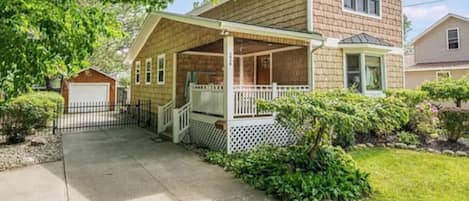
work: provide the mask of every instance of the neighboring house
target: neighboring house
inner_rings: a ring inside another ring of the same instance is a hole
[[[469,19],[455,14],[448,14],[413,40],[414,51],[406,55],[405,78],[406,88],[414,89],[418,87],[426,81],[436,79],[442,77],[447,77],[460,78],[464,76],[469,76]]]
[[[263,143],[286,144],[295,140],[288,130],[276,123],[272,115],[257,112],[256,101],[260,99],[272,99],[286,95],[290,90],[307,91],[322,89],[353,88],[364,95],[381,96],[386,88],[403,88],[403,62],[402,1],[398,0],[224,0],[215,5],[207,4],[185,15],[159,12],[148,15],[141,32],[132,46],[127,60],[132,66],[131,100],[152,100],[153,111],[158,111],[158,131],[163,132],[172,124],[174,129],[168,134],[178,143],[187,132],[191,141],[213,149],[224,149],[231,153],[246,150]]]
[[[61,92],[65,101],[67,112],[73,113],[76,112],[92,112],[105,110],[114,108],[112,107],[116,102],[116,80],[112,77],[94,68],[89,68],[81,71],[75,76],[62,81],[61,88]]]

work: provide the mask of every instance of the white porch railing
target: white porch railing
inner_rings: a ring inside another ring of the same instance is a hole
[[[310,86],[289,86],[285,85],[279,86],[275,83],[271,85],[241,85],[235,86],[234,91],[234,99],[235,97],[234,106],[234,113],[235,117],[249,116],[262,115],[267,115],[271,113],[265,113],[259,112],[257,106],[256,102],[261,99],[266,100],[274,100],[275,98],[287,96],[289,93],[298,92],[306,92],[310,91]]]
[[[293,92],[310,92],[310,87],[306,85],[289,86],[285,85],[278,86],[274,83],[271,85],[234,85],[234,117],[242,117],[260,115],[269,115],[269,113],[260,113],[257,108],[256,102],[261,99],[266,100],[272,100],[278,97],[283,97]],[[200,113],[221,116],[225,115],[223,107],[224,103],[224,91],[222,85],[191,85],[191,95],[192,111]]]
[[[191,107],[191,103],[189,103],[178,109],[174,109],[173,112],[174,121],[173,126],[173,142],[176,143],[180,143],[182,140],[186,132],[190,127],[190,119]]]
[[[159,106],[158,109],[158,134],[165,132],[168,127],[173,123],[173,112],[172,112],[175,107],[173,102],[172,101],[167,104],[163,106]]]
[[[190,99],[192,103],[192,111],[200,113],[208,114],[213,115],[223,116],[224,112],[223,106],[224,104],[224,96],[223,98],[224,92],[222,85],[194,85],[194,83],[191,87],[191,92]]]

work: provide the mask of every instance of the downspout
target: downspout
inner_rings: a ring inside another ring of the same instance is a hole
[[[315,75],[314,58],[314,52],[321,48],[322,48],[325,46],[325,42],[323,38],[320,45],[315,47],[316,48],[312,48],[312,41],[310,41],[310,44],[308,50],[308,62],[312,62],[309,64],[311,71],[309,74],[310,77],[311,75],[311,83],[309,83],[311,90],[314,90],[315,88]]]

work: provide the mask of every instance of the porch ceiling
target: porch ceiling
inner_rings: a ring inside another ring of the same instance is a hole
[[[243,55],[255,53],[260,52],[267,51],[289,47],[290,45],[276,43],[272,43],[263,41],[244,39],[240,38],[235,38],[235,42],[234,49],[236,55]],[[223,40],[218,40],[218,41],[204,45],[189,50],[187,51],[193,52],[216,53],[224,53],[224,47]]]

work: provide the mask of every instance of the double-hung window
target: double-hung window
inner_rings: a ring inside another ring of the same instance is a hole
[[[135,82],[136,84],[140,84],[140,78],[141,66],[141,62],[139,61],[138,60],[135,64]]]
[[[381,95],[385,88],[384,73],[383,56],[370,55],[363,53],[354,53],[350,54],[346,54],[345,59],[346,59],[345,64],[346,87],[348,88],[367,95]]]
[[[146,84],[151,84],[152,68],[152,59],[150,58],[149,57],[146,61],[145,66],[146,71],[145,72],[145,76],[146,74],[145,78]]]
[[[447,29],[447,39],[448,49],[459,49],[460,45],[459,33],[459,29],[457,28]]]
[[[358,13],[359,14],[363,14],[367,15],[380,17],[381,15],[380,11],[381,5],[381,0],[343,0],[343,4],[344,10]]]
[[[159,55],[157,61],[157,83],[160,85],[164,85],[165,83],[165,66],[166,64],[165,59],[165,55],[163,54],[161,55]]]

